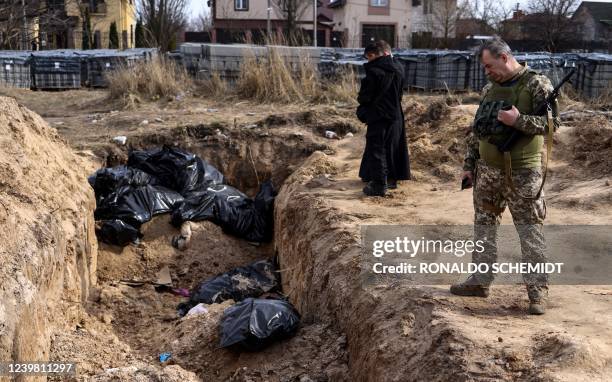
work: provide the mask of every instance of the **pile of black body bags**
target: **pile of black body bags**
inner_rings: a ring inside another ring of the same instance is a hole
[[[270,181],[264,182],[255,198],[251,199],[240,191],[224,183],[224,176],[214,167],[194,154],[175,148],[165,146],[159,149],[130,151],[127,165],[101,169],[88,178],[95,192],[97,207],[93,216],[100,224],[97,233],[99,239],[110,244],[124,246],[141,238],[140,227],[154,216],[165,213],[172,213],[171,223],[178,228],[186,221],[196,221],[209,220],[221,226],[225,232],[255,242],[267,242],[272,238],[273,210],[275,191]]]
[[[269,260],[260,260],[248,265],[235,268],[204,281],[191,291],[189,301],[182,303],[178,306],[179,317],[186,315],[190,309],[201,303],[209,305],[229,300],[235,300],[235,304],[225,310],[219,326],[220,336],[220,346],[251,351],[260,350],[274,342],[294,335],[298,328],[300,320],[300,316],[293,306],[283,297],[277,294],[281,288],[275,264]]]

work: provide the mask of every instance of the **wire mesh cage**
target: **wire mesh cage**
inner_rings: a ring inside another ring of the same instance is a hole
[[[31,56],[31,61],[32,87],[36,89],[77,89],[81,87],[81,57],[73,51],[67,50],[56,50],[52,51],[45,51],[33,52]]]
[[[2,70],[0,77],[0,83],[3,86],[17,88],[31,88],[30,56],[29,52],[10,52],[4,51],[0,53],[0,63]]]

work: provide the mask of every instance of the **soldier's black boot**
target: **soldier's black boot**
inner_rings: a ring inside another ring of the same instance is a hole
[[[385,181],[370,181],[363,189],[364,194],[368,196],[385,196],[387,189],[387,185]]]
[[[387,182],[387,188],[390,189],[397,189],[397,181],[394,179],[388,179]]]
[[[544,303],[542,300],[536,301],[530,301],[529,310],[528,308],[528,313],[532,315],[541,315],[545,314],[545,308]]]
[[[455,284],[450,287],[450,293],[461,296],[487,297],[489,296],[489,285],[482,285],[478,281],[474,275],[470,275],[466,281],[461,283]]]

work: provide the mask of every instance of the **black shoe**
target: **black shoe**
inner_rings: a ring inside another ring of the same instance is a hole
[[[489,295],[489,289],[488,285],[481,285],[476,278],[472,275],[470,275],[465,282],[455,284],[450,287],[450,293],[461,296],[488,297]]]
[[[388,179],[387,182],[387,188],[390,189],[397,189],[398,185],[397,186],[397,181],[393,179]]]
[[[386,181],[385,183],[378,181],[370,181],[363,189],[364,194],[368,196],[385,196],[387,189]]]
[[[545,307],[543,301],[530,301],[528,312],[531,315],[541,315],[545,314]]]

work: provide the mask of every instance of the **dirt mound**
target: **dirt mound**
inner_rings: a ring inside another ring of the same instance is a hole
[[[603,176],[612,174],[612,123],[608,118],[601,116],[596,116],[585,122],[581,123],[581,125],[571,130],[570,134],[571,140],[568,144],[571,148],[573,162],[581,164],[583,168],[588,168],[591,173]]]
[[[466,149],[465,139],[472,121],[476,106],[448,106],[446,100],[436,100],[428,105],[409,97],[404,107],[404,112],[411,156],[415,159],[410,163],[416,174],[424,174],[426,178],[434,177],[442,181],[455,181],[459,179],[461,167]]]
[[[96,281],[96,265],[97,249],[92,211],[95,206],[93,193],[87,183],[86,174],[93,164],[75,154],[42,118],[9,98],[0,97],[0,206],[0,277],[2,284],[0,291],[0,359],[20,361],[25,360],[45,360],[49,358],[50,335],[53,329],[67,323],[78,322],[81,316],[81,302],[87,299],[91,287]]]
[[[300,328],[296,336],[288,340],[276,343],[261,351],[239,353],[231,350],[219,348],[218,326],[224,310],[233,304],[233,300],[207,306],[208,312],[183,318],[161,336],[162,342],[158,347],[172,353],[176,363],[197,373],[204,380],[259,381],[317,381],[330,380],[339,381],[346,380],[347,370],[346,337],[329,330],[328,325],[318,324],[307,325]]]

